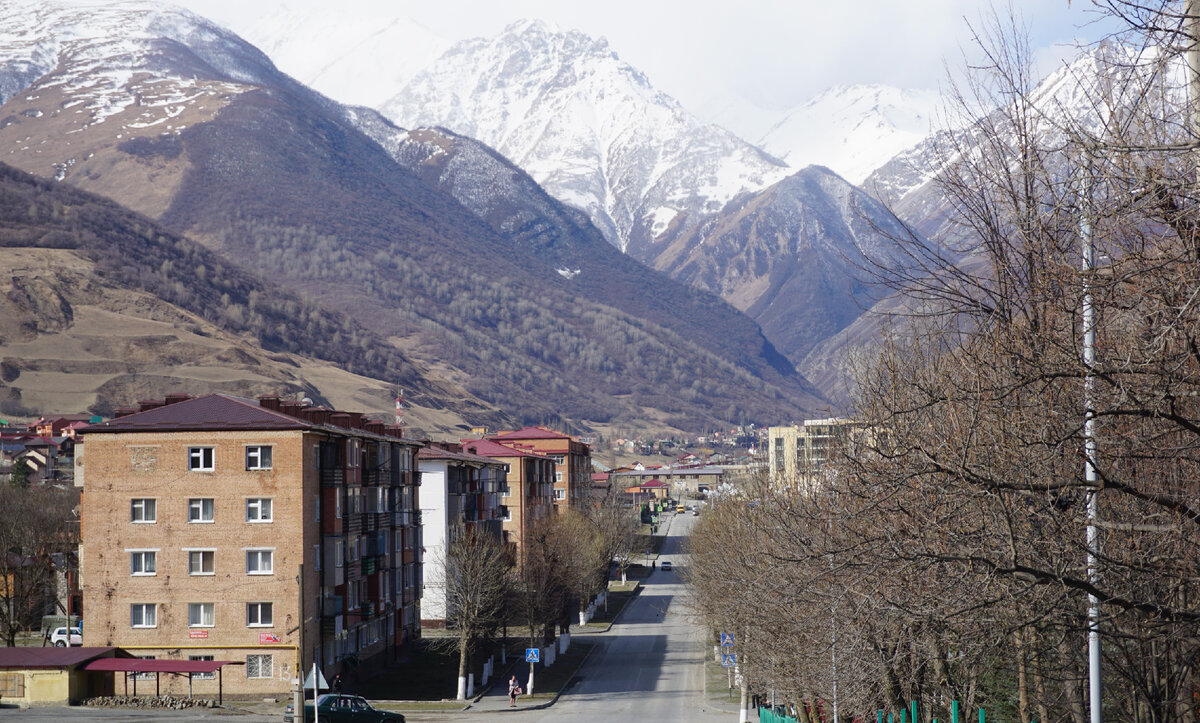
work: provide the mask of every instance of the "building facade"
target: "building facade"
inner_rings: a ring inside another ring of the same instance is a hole
[[[502,515],[499,499],[507,484],[507,464],[495,459],[463,452],[460,444],[438,443],[422,448],[417,456],[421,482],[421,514],[423,523],[425,588],[422,597],[422,626],[428,628],[444,628],[447,616],[445,593],[445,563],[447,547],[461,535],[476,534],[492,537],[499,543],[502,539]]]
[[[580,505],[592,499],[591,488],[592,465],[589,446],[568,435],[543,427],[526,427],[520,430],[501,432],[486,437],[490,440],[511,447],[528,451],[548,457],[555,462],[554,475],[553,498],[555,508],[561,510],[571,505]]]
[[[398,430],[353,414],[264,397],[256,401],[220,394],[194,398],[176,394],[79,431],[87,455],[79,455],[75,481],[82,486],[80,573],[86,618],[84,645],[121,646],[145,657],[245,660],[245,671],[223,676],[227,693],[278,694],[290,692],[295,675],[318,662],[327,678],[364,663],[385,663],[395,651],[420,634],[421,535],[415,455],[421,444],[403,438]],[[216,681],[192,681],[197,694],[216,687]],[[187,684],[164,680],[164,687]]]
[[[801,425],[768,428],[768,468],[773,479],[793,481],[807,487],[817,484],[825,466],[838,446],[844,444],[855,427],[854,420],[838,418],[807,420]]]
[[[555,463],[548,457],[485,439],[481,440],[462,440],[463,452],[490,458],[504,465],[506,470],[506,485],[501,489],[500,514],[502,522],[502,538],[514,560],[521,561],[520,553],[538,520],[550,515],[553,510],[553,498]]]

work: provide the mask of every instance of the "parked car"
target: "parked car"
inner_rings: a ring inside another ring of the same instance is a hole
[[[316,711],[319,715],[320,721],[330,723],[403,723],[405,719],[402,714],[374,709],[363,697],[340,694],[326,694],[318,697]],[[305,703],[303,720],[307,723],[315,720],[313,703]],[[284,723],[294,723],[295,719],[293,704],[287,704],[284,713]]]
[[[82,633],[81,628],[70,628],[69,632],[67,627],[58,627],[51,632],[50,640],[52,644],[58,647],[75,646],[82,646]]]
[[[672,563],[669,561],[663,561],[661,564],[661,570],[668,571],[672,570]]]

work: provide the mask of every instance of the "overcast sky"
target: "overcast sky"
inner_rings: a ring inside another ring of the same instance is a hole
[[[755,0],[744,3],[709,0],[328,0],[286,0],[291,9],[335,2],[347,12],[372,13],[382,18],[405,14],[449,41],[496,34],[507,24],[520,18],[537,18],[606,38],[621,58],[646,73],[657,88],[694,107],[711,102],[713,98],[736,94],[765,107],[786,109],[835,84],[877,83],[909,88],[937,88],[945,77],[944,62],[960,65],[960,48],[972,46],[969,22],[977,24],[994,4],[986,0]],[[1100,35],[1089,0],[1012,0],[1011,5],[1027,26],[1042,67],[1046,72],[1074,54],[1071,48],[1078,40],[1094,40]],[[175,0],[179,4],[237,30],[274,3],[259,0]]]

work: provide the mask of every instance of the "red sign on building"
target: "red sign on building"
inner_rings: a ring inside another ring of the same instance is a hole
[[[205,630],[189,630],[189,639],[207,639],[208,637],[209,631]]]
[[[278,644],[282,642],[280,634],[274,633],[259,633],[259,644]]]

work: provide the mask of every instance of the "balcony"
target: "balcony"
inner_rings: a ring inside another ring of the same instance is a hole
[[[328,468],[320,470],[320,482],[322,486],[339,486],[343,484],[344,480],[344,469],[340,468]]]

